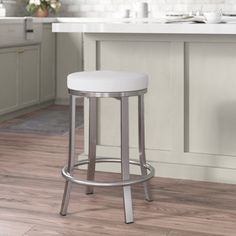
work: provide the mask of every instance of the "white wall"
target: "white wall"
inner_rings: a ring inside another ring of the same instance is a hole
[[[180,11],[189,12],[193,10],[195,11],[201,9],[205,11],[213,10],[218,9],[222,9],[226,11],[236,11],[236,0],[62,0],[61,16],[74,16],[97,17],[108,17],[120,12],[123,9],[134,9],[136,3],[142,1],[146,1],[150,4],[150,8],[153,12]],[[8,16],[16,16],[23,15],[24,9],[22,2],[22,0],[3,0],[6,4]]]
[[[149,3],[151,10],[155,12],[178,11],[183,11],[187,12],[199,10],[202,8],[203,11],[206,11],[218,9],[222,9],[226,11],[236,11],[236,0],[62,0],[63,6],[61,10],[61,14],[65,16],[79,16],[96,17],[111,16],[117,13],[123,9],[134,9],[135,3],[140,2],[146,1]]]

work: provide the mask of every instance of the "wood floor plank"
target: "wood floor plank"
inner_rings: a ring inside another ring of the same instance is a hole
[[[85,231],[78,231],[66,229],[59,227],[48,227],[44,228],[37,226],[24,235],[25,236],[40,236],[44,235],[51,236],[59,235],[68,236],[79,236],[77,235],[86,236],[101,236],[108,235],[119,236],[123,235],[136,236],[142,236],[145,234],[144,233],[132,228],[132,226],[128,226],[131,228],[128,231],[124,230],[124,226],[120,231],[114,230],[110,230],[106,228],[97,227],[96,230],[92,230],[88,229]],[[153,231],[147,230],[145,235],[152,236],[167,236],[168,234],[168,230],[161,228],[156,228]],[[204,236],[209,236],[207,235],[201,235]]]
[[[0,235],[5,236],[21,236],[26,234],[33,226],[33,225],[28,224],[24,223],[14,222],[14,228],[12,222],[13,221],[9,221],[1,220],[0,223]]]
[[[28,133],[0,132],[0,236],[7,236],[78,236],[122,235],[129,236],[217,236],[236,236],[236,185],[232,185],[202,182],[162,178],[155,178],[151,180],[154,202],[145,202],[142,184],[133,186],[133,196],[135,223],[128,225],[124,224],[122,192],[122,188],[95,188],[95,195],[86,195],[84,186],[74,186],[67,216],[63,217],[58,214],[64,187],[64,180],[61,176],[61,168],[66,163],[68,150],[68,134],[60,135],[47,135]],[[81,153],[83,148],[83,129],[79,128],[77,132],[77,153]],[[120,174],[113,174],[98,172],[95,178],[111,180],[113,178],[120,178]],[[81,179],[86,177],[85,171],[81,171],[77,174]]]
[[[197,233],[192,231],[178,230],[171,230],[168,234],[167,236],[223,236],[222,234],[218,234],[204,233],[199,233],[199,232]]]

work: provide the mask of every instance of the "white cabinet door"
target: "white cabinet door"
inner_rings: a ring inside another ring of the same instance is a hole
[[[0,115],[2,115],[34,104],[39,103],[39,72],[40,66],[39,59],[39,46],[31,46],[12,48],[0,49]]]
[[[41,68],[40,89],[40,101],[42,102],[51,100],[55,98],[55,35],[56,34],[52,33],[51,24],[44,24],[43,29],[43,34],[41,48]]]
[[[19,77],[20,82],[19,86],[20,92],[20,107],[23,107],[35,104],[39,102],[39,47],[37,46],[29,46],[27,47],[21,48],[19,54],[19,71],[20,79]]]
[[[0,114],[6,113],[15,110],[18,105],[18,97],[19,93],[18,88],[18,72],[17,74],[18,68],[18,60],[17,53],[15,49],[1,49],[0,52],[0,105]]]

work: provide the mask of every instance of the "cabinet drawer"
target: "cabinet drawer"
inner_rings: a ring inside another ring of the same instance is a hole
[[[19,23],[9,24],[11,23],[5,24],[0,24],[0,47],[7,47],[19,45],[23,45],[40,43],[42,39],[42,24],[34,24],[33,27],[34,30],[33,39],[30,40],[26,40],[25,29],[24,23],[22,22],[23,23]]]

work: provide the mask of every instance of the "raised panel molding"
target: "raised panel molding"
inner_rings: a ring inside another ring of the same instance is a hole
[[[148,72],[149,76],[149,83],[148,92],[145,96],[145,107],[146,115],[145,119],[146,137],[146,145],[148,149],[172,150],[172,131],[173,117],[172,113],[174,104],[171,103],[172,99],[172,94],[173,83],[171,75],[171,44],[168,42],[138,42],[116,41],[101,41],[97,46],[97,60],[100,70],[119,70],[139,72]],[[102,146],[103,144],[117,146],[120,142],[120,106],[119,101],[110,99],[100,99],[99,114],[100,115],[99,119],[99,142]],[[138,115],[137,110],[137,98],[130,98],[130,145],[133,147],[137,147],[138,141],[138,124],[137,119]]]
[[[12,111],[13,110],[18,106],[19,101],[18,96],[19,98],[19,93],[18,89],[19,83],[19,78],[17,73],[16,72],[18,69],[18,62],[17,54],[15,49],[1,49],[0,52],[0,68],[1,72],[0,81],[0,114],[1,114]]]
[[[203,153],[221,155],[227,155],[236,156],[236,147],[235,143],[236,137],[236,95],[235,91],[236,85],[235,73],[236,57],[236,43],[188,43],[186,46],[186,54],[187,58],[186,63],[186,88],[188,95],[187,109],[186,110],[185,116],[188,121],[186,127],[186,138],[188,138],[188,144],[185,148],[187,152]]]
[[[39,103],[39,51],[39,47],[37,46],[34,46],[30,47],[26,47],[21,50],[24,52],[19,54],[20,60],[20,87],[21,91],[20,104],[22,107],[27,106],[34,104]]]

